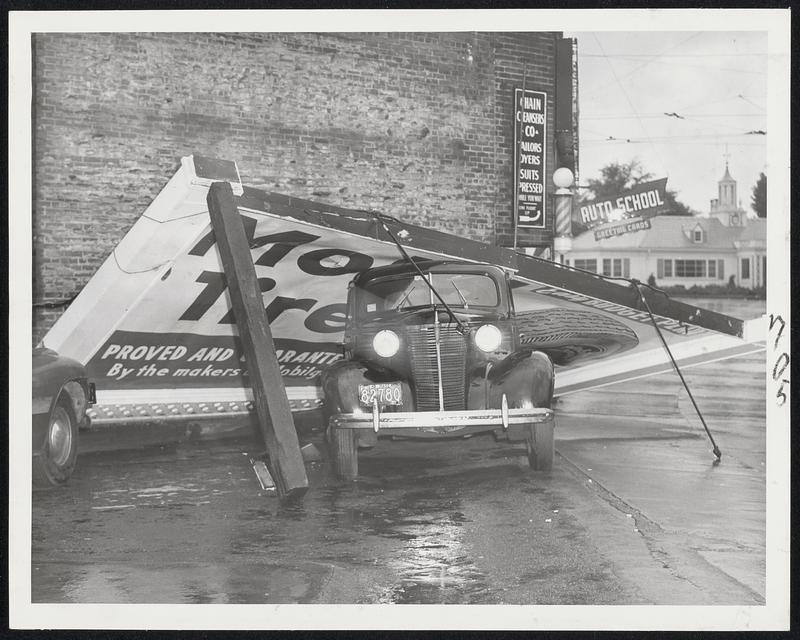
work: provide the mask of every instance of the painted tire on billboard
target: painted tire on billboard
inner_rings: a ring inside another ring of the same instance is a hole
[[[552,308],[545,310],[518,312],[517,317],[521,344],[547,353],[556,365],[575,364],[579,362],[622,352],[635,347],[639,344],[638,336],[630,327],[608,315],[580,310]]]

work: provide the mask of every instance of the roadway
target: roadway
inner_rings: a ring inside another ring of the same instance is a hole
[[[701,404],[713,405],[708,420],[724,456],[716,466],[700,422],[688,412],[679,390],[658,379],[602,394],[617,411],[604,411],[595,394],[560,401],[554,471],[536,474],[528,469],[523,446],[494,441],[491,436],[437,442],[383,441],[360,456],[360,479],[354,483],[337,482],[326,459],[324,442],[316,435],[303,435],[323,453],[322,460],[306,464],[311,488],[300,504],[286,506],[261,488],[249,460],[261,448],[248,431],[233,430],[228,438],[207,440],[197,430],[177,431],[172,441],[132,450],[92,452],[92,436],[87,439],[75,475],[67,486],[33,494],[32,602],[70,603],[356,603],[760,605],[765,601],[765,427],[763,400],[763,355],[738,361],[739,376],[756,383],[750,413],[710,402],[719,366],[735,371],[733,364],[700,366],[692,375]]]

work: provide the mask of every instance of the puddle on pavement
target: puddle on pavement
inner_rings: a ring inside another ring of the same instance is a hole
[[[144,454],[90,459],[66,490],[67,502],[54,493],[42,496],[34,505],[33,566],[32,597],[35,602],[67,602],[296,603],[313,602],[337,568],[375,577],[375,589],[364,603],[492,603],[497,601],[465,541],[464,526],[470,523],[461,502],[465,492],[488,493],[525,476],[518,466],[472,467],[448,463],[447,457],[418,455],[409,448],[400,455],[364,456],[361,481],[351,484],[333,482],[327,464],[308,465],[311,489],[301,503],[283,504],[259,489],[243,449],[231,445],[226,449],[200,448],[188,452],[159,450]],[[58,512],[71,531],[64,539],[40,523],[54,523],[52,512]],[[435,479],[425,476],[436,471]]]
[[[278,604],[307,603],[329,576],[331,570],[323,565],[305,564],[297,567],[277,566],[263,566],[254,571],[251,565],[236,564],[227,566],[222,572],[217,563],[168,564],[156,566],[144,566],[127,563],[98,563],[76,569],[64,567],[65,576],[58,596],[47,598],[43,592],[34,601],[57,601],[103,603],[150,603],[167,602],[179,604],[240,604],[270,602]]]
[[[395,583],[378,594],[375,601],[379,603],[454,603],[489,602],[488,589],[484,581],[484,574],[475,567],[464,544],[463,524],[468,520],[459,509],[459,500],[453,498],[446,488],[404,492],[399,496],[385,504],[368,507],[348,508],[331,513],[337,522],[358,531],[401,543],[400,547],[385,558],[386,566],[395,577]]]

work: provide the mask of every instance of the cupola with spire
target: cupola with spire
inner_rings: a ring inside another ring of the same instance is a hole
[[[746,213],[742,208],[737,196],[737,182],[730,174],[726,152],[725,171],[723,176],[718,182],[718,198],[710,200],[710,217],[717,218],[723,225],[733,227],[741,227],[746,225]]]

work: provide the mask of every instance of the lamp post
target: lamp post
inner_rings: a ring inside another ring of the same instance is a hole
[[[574,182],[573,172],[567,167],[560,167],[553,173],[553,182],[557,188],[555,192],[555,234],[553,244],[554,251],[557,256],[557,261],[562,264],[565,262],[565,255],[572,249],[572,232],[571,223],[573,196],[571,188]]]

